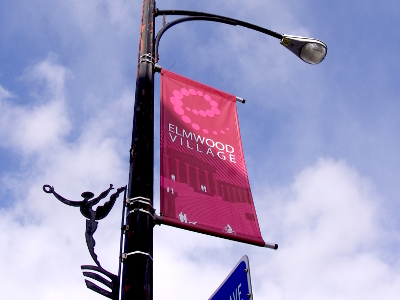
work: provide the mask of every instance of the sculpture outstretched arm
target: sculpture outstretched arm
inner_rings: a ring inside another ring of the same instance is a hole
[[[82,201],[73,201],[66,199],[54,191],[54,187],[53,187],[49,185],[44,185],[43,187],[43,191],[47,193],[52,193],[57,199],[63,203],[68,205],[70,206],[79,207],[84,202]]]
[[[100,220],[106,217],[109,213],[114,205],[116,200],[119,196],[120,193],[126,190],[126,186],[124,187],[118,188],[116,192],[110,196],[110,200],[105,203],[104,205],[97,207],[96,212],[96,220]]]
[[[101,193],[98,197],[94,198],[89,201],[91,205],[95,205],[101,200],[105,198],[113,188],[113,186],[114,185],[110,184],[110,187],[106,190]]]

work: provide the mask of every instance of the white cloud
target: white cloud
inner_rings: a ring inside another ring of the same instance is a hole
[[[32,67],[27,68],[22,78],[28,81],[32,81],[41,84],[45,86],[43,95],[40,96],[46,96],[51,99],[64,100],[64,96],[65,82],[69,74],[69,70],[65,67],[61,65],[57,62],[57,55],[50,53],[46,59],[38,63]]]
[[[391,265],[382,258],[384,244],[380,237],[388,234],[381,226],[381,214],[385,212],[378,206],[381,201],[370,181],[364,178],[342,161],[337,162],[329,159],[320,159],[315,165],[306,169],[299,174],[291,186],[269,194],[273,199],[267,201],[273,208],[270,213],[263,214],[268,208],[264,206],[258,209],[261,221],[265,218],[271,220],[279,218],[279,222],[274,222],[277,227],[268,228],[264,225],[264,232],[277,231],[281,235],[280,248],[276,253],[271,254],[268,260],[257,267],[265,267],[264,271],[257,270],[257,275],[264,278],[256,289],[258,296],[268,295],[275,299],[372,299],[381,298],[383,293],[386,299],[395,299],[400,291],[400,272],[395,265]],[[279,201],[274,205],[272,201]]]
[[[12,94],[1,86],[0,87],[0,101],[3,101],[1,100],[6,99],[12,97]]]
[[[35,86],[43,86],[43,90],[37,95],[33,105],[21,105],[13,103],[9,98],[11,93],[2,88],[1,89],[3,97],[0,98],[0,145],[4,147],[9,147],[23,154],[31,154],[46,148],[50,148],[61,140],[60,139],[69,133],[71,126],[66,109],[64,92],[66,76],[68,72],[66,68],[56,63],[54,55],[50,55],[47,59],[26,70],[23,77],[24,80],[34,81]]]

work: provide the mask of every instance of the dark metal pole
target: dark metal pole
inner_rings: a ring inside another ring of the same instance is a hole
[[[122,281],[122,299],[130,300],[135,299],[143,300],[153,299],[153,230],[154,222],[153,215],[154,211],[153,204],[154,125],[154,32],[155,26],[154,22],[155,0],[143,0],[143,7],[140,34],[136,89],[130,157],[130,170],[128,188],[126,231],[123,259],[124,269]]]

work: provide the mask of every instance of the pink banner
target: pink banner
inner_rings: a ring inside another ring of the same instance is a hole
[[[261,246],[265,245],[261,235],[251,193],[243,154],[236,107],[236,97],[168,71],[162,69],[161,76],[161,190],[161,211],[162,223],[182,228]]]

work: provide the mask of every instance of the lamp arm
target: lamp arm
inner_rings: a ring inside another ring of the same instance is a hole
[[[155,9],[155,16],[164,15],[184,15],[189,16],[172,21],[164,25],[162,29],[158,33],[156,37],[155,46],[155,61],[158,62],[158,49],[159,41],[161,37],[165,31],[173,26],[183,22],[192,21],[197,21],[199,20],[216,22],[223,23],[235,26],[240,26],[254,30],[268,35],[274,37],[278,39],[282,39],[283,35],[262,27],[235,19],[217,15],[207,13],[191,11],[179,10],[161,10]]]
[[[236,19],[218,15],[208,13],[192,11],[180,10],[162,10],[156,9],[155,14],[155,16],[164,15],[179,15],[184,16],[182,15],[191,16],[198,16],[209,17],[228,20],[233,22],[237,24],[236,25],[248,28],[253,30],[258,31],[276,38],[278,39],[282,39],[283,35],[265,28],[246,22]]]
[[[203,16],[196,16],[194,17],[186,17],[175,20],[168,23],[163,26],[157,34],[155,41],[155,61],[157,64],[158,60],[158,48],[161,37],[164,33],[167,30],[173,26],[183,22],[192,21],[197,21],[199,20],[216,22],[223,23],[235,26],[238,25],[234,22],[229,20],[219,18]]]

